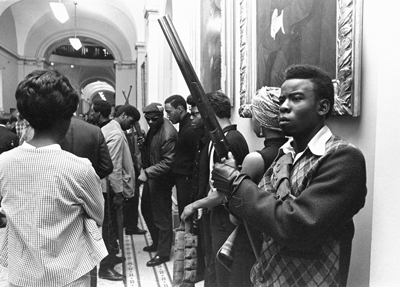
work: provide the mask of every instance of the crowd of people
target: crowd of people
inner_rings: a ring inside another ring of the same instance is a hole
[[[204,280],[204,287],[287,286],[346,286],[354,231],[353,217],[364,206],[366,194],[366,174],[365,159],[359,149],[332,133],[325,123],[333,108],[334,92],[332,81],[325,71],[313,66],[297,65],[287,68],[282,87],[263,87],[256,92],[249,107],[254,132],[265,144],[256,151],[250,151],[246,139],[231,120],[232,107],[229,97],[220,91],[209,92],[206,96],[229,146],[228,157],[221,158],[216,150],[196,98],[173,95],[166,98],[164,103],[150,103],[140,111],[134,106],[127,104],[114,107],[107,101],[95,99],[86,118],[75,116],[80,98],[66,77],[55,70],[37,70],[28,75],[16,88],[17,115],[0,114],[0,227],[7,229],[0,247],[0,264],[9,269],[9,286],[97,286],[97,277],[117,281],[125,277],[114,269],[115,265],[124,261],[121,233],[143,235],[148,231],[138,228],[139,211],[143,216],[153,243],[142,250],[156,254],[146,265],[150,268],[171,260],[171,249],[173,244],[172,191],[175,185],[179,216],[182,222],[191,221],[199,238],[196,282]],[[139,123],[142,115],[149,127],[146,134]]]

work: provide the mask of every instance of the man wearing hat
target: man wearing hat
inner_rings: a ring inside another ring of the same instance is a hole
[[[141,210],[152,238],[153,244],[142,249],[148,252],[157,252],[155,256],[146,264],[150,267],[159,265],[165,262],[169,261],[173,236],[172,227],[172,215],[171,211],[172,203],[171,196],[174,183],[172,175],[172,168],[178,136],[178,132],[168,119],[163,117],[163,105],[159,103],[151,103],[143,109],[144,116],[150,128],[147,135],[143,148],[143,167],[139,176],[139,181],[144,183],[141,206]]]

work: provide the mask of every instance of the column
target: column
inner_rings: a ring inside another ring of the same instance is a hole
[[[163,51],[162,47],[165,40],[159,24],[157,20],[160,18],[158,6],[156,5],[146,5],[144,15],[146,26],[145,36],[147,52],[146,63],[146,72],[147,76],[146,83],[147,96],[145,105],[146,105],[152,102],[163,102],[163,90],[161,89],[164,75],[164,68],[161,55]]]
[[[115,61],[116,79],[116,85],[115,89],[116,93],[115,98],[115,105],[123,105],[126,101],[125,97],[126,95],[127,98],[129,94],[129,104],[135,104],[135,100],[132,100],[136,98],[136,80],[135,76],[136,64],[133,62],[121,62]],[[132,88],[129,87],[132,86]],[[129,93],[130,90],[130,95]]]
[[[147,86],[146,84],[147,80],[146,53],[145,42],[137,42],[136,45],[137,58],[136,63],[137,67],[136,80],[137,85],[136,94],[136,98],[135,107],[141,112],[146,105],[147,91]],[[146,122],[142,116],[140,121],[140,125],[145,128]]]

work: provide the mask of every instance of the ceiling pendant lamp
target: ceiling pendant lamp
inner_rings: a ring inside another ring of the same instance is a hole
[[[69,41],[71,45],[75,50],[79,50],[82,46],[80,39],[76,37],[76,23],[77,19],[76,12],[76,8],[77,2],[74,2],[75,8],[75,37],[73,38],[69,38]]]
[[[61,0],[57,3],[58,2],[51,2],[49,3],[55,17],[58,21],[62,23],[66,22],[69,18],[65,5],[62,2],[61,4]]]

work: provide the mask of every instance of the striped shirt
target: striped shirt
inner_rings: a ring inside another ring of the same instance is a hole
[[[19,286],[63,286],[77,279],[88,272],[104,258],[107,254],[98,226],[102,225],[104,213],[104,202],[99,179],[89,161],[62,150],[59,145],[53,145],[42,148],[36,148],[24,142],[23,145],[0,155],[0,192],[3,197],[2,206],[8,220],[4,239],[0,246],[0,264],[9,269],[9,282]]]

